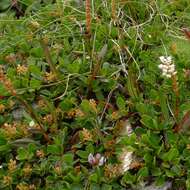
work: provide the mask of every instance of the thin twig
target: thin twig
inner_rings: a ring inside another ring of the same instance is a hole
[[[100,120],[101,122],[103,118],[108,106],[112,95],[114,91],[114,90],[118,88],[118,86],[116,86],[116,87],[112,89],[109,93],[107,97],[107,100],[101,115]]]
[[[175,94],[176,98],[175,107],[175,115],[176,119],[178,119],[179,111],[179,89],[177,80],[177,76],[175,74],[172,78],[172,82],[173,90]]]
[[[69,74],[67,80],[65,90],[63,94],[58,97],[54,98],[54,101],[60,99],[66,95],[68,89],[69,83],[70,78],[71,74]]]

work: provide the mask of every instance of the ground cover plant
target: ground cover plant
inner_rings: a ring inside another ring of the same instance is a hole
[[[183,190],[190,189],[190,134],[189,130],[190,122],[190,29],[190,4],[188,0],[142,0],[138,1],[116,0],[45,0],[1,0],[0,5],[0,128],[0,189],[9,190],[36,190],[41,189],[54,190],[117,190],[162,189]]]

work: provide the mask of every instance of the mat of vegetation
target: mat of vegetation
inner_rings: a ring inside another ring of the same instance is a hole
[[[190,5],[189,0],[143,0],[137,1],[115,0],[0,0],[0,7],[0,172],[0,189],[7,190],[118,190],[138,190],[142,189],[151,190],[186,190],[190,189],[190,47]]]

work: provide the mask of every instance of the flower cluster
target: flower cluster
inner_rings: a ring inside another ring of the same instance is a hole
[[[104,176],[109,179],[112,179],[116,177],[120,176],[120,169],[121,169],[119,164],[107,164],[106,166],[105,164],[104,171]]]
[[[24,183],[20,183],[16,186],[16,190],[36,190],[36,188],[34,184],[30,184],[30,185]]]
[[[46,72],[44,78],[45,82],[49,82],[47,83],[54,82],[56,79],[56,75],[52,72]]]
[[[170,78],[178,73],[176,72],[175,67],[175,66],[172,61],[172,57],[170,56],[160,56],[159,58],[161,62],[158,67],[161,69],[162,73],[162,75],[168,78]]]
[[[19,64],[16,69],[18,74],[25,74],[28,70],[28,68],[26,66],[22,65]]]
[[[8,169],[11,173],[12,172],[16,169],[17,165],[16,164],[16,160],[10,159],[10,160],[8,164]]]
[[[76,109],[74,108],[72,109],[71,110],[67,112],[67,116],[70,118],[79,117],[83,117],[85,115],[83,111],[77,108]]]
[[[3,176],[3,181],[2,181],[4,185],[9,185],[7,186],[11,185],[11,184],[13,180],[11,176],[7,175],[8,176]]]
[[[4,69],[1,65],[0,68],[0,78],[1,84],[2,82],[4,86],[8,92],[10,92],[14,97],[16,94],[16,90],[14,88],[11,80],[7,78],[7,77],[4,73]]]
[[[25,177],[30,176],[32,172],[32,168],[30,164],[26,164],[22,170],[23,173]]]
[[[83,129],[81,132],[83,140],[84,141],[92,141],[93,140],[93,136],[90,131],[84,128]]]
[[[133,161],[133,152],[128,150],[129,149],[123,148],[122,152],[119,157],[119,161],[121,162],[120,167],[121,167],[120,170],[121,170],[120,173],[123,174],[130,169],[132,168],[130,167]]]
[[[88,162],[93,166],[101,166],[106,162],[106,158],[99,153],[97,153],[94,157],[92,153],[90,153],[88,157]]]
[[[93,111],[97,112],[97,104],[95,100],[94,99],[90,99],[89,102],[90,106],[92,107]]]
[[[16,123],[10,124],[6,123],[5,122],[1,128],[3,129],[3,131],[4,135],[9,139],[15,138],[16,134],[17,134],[17,130]]]

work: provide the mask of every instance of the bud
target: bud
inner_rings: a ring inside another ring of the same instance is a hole
[[[40,158],[42,158],[46,155],[45,154],[43,150],[37,150],[36,152],[36,156]]]
[[[2,104],[0,104],[0,113],[3,113],[5,110],[5,106]]]
[[[176,54],[177,52],[177,47],[176,43],[172,43],[170,47],[171,50],[173,54]]]

